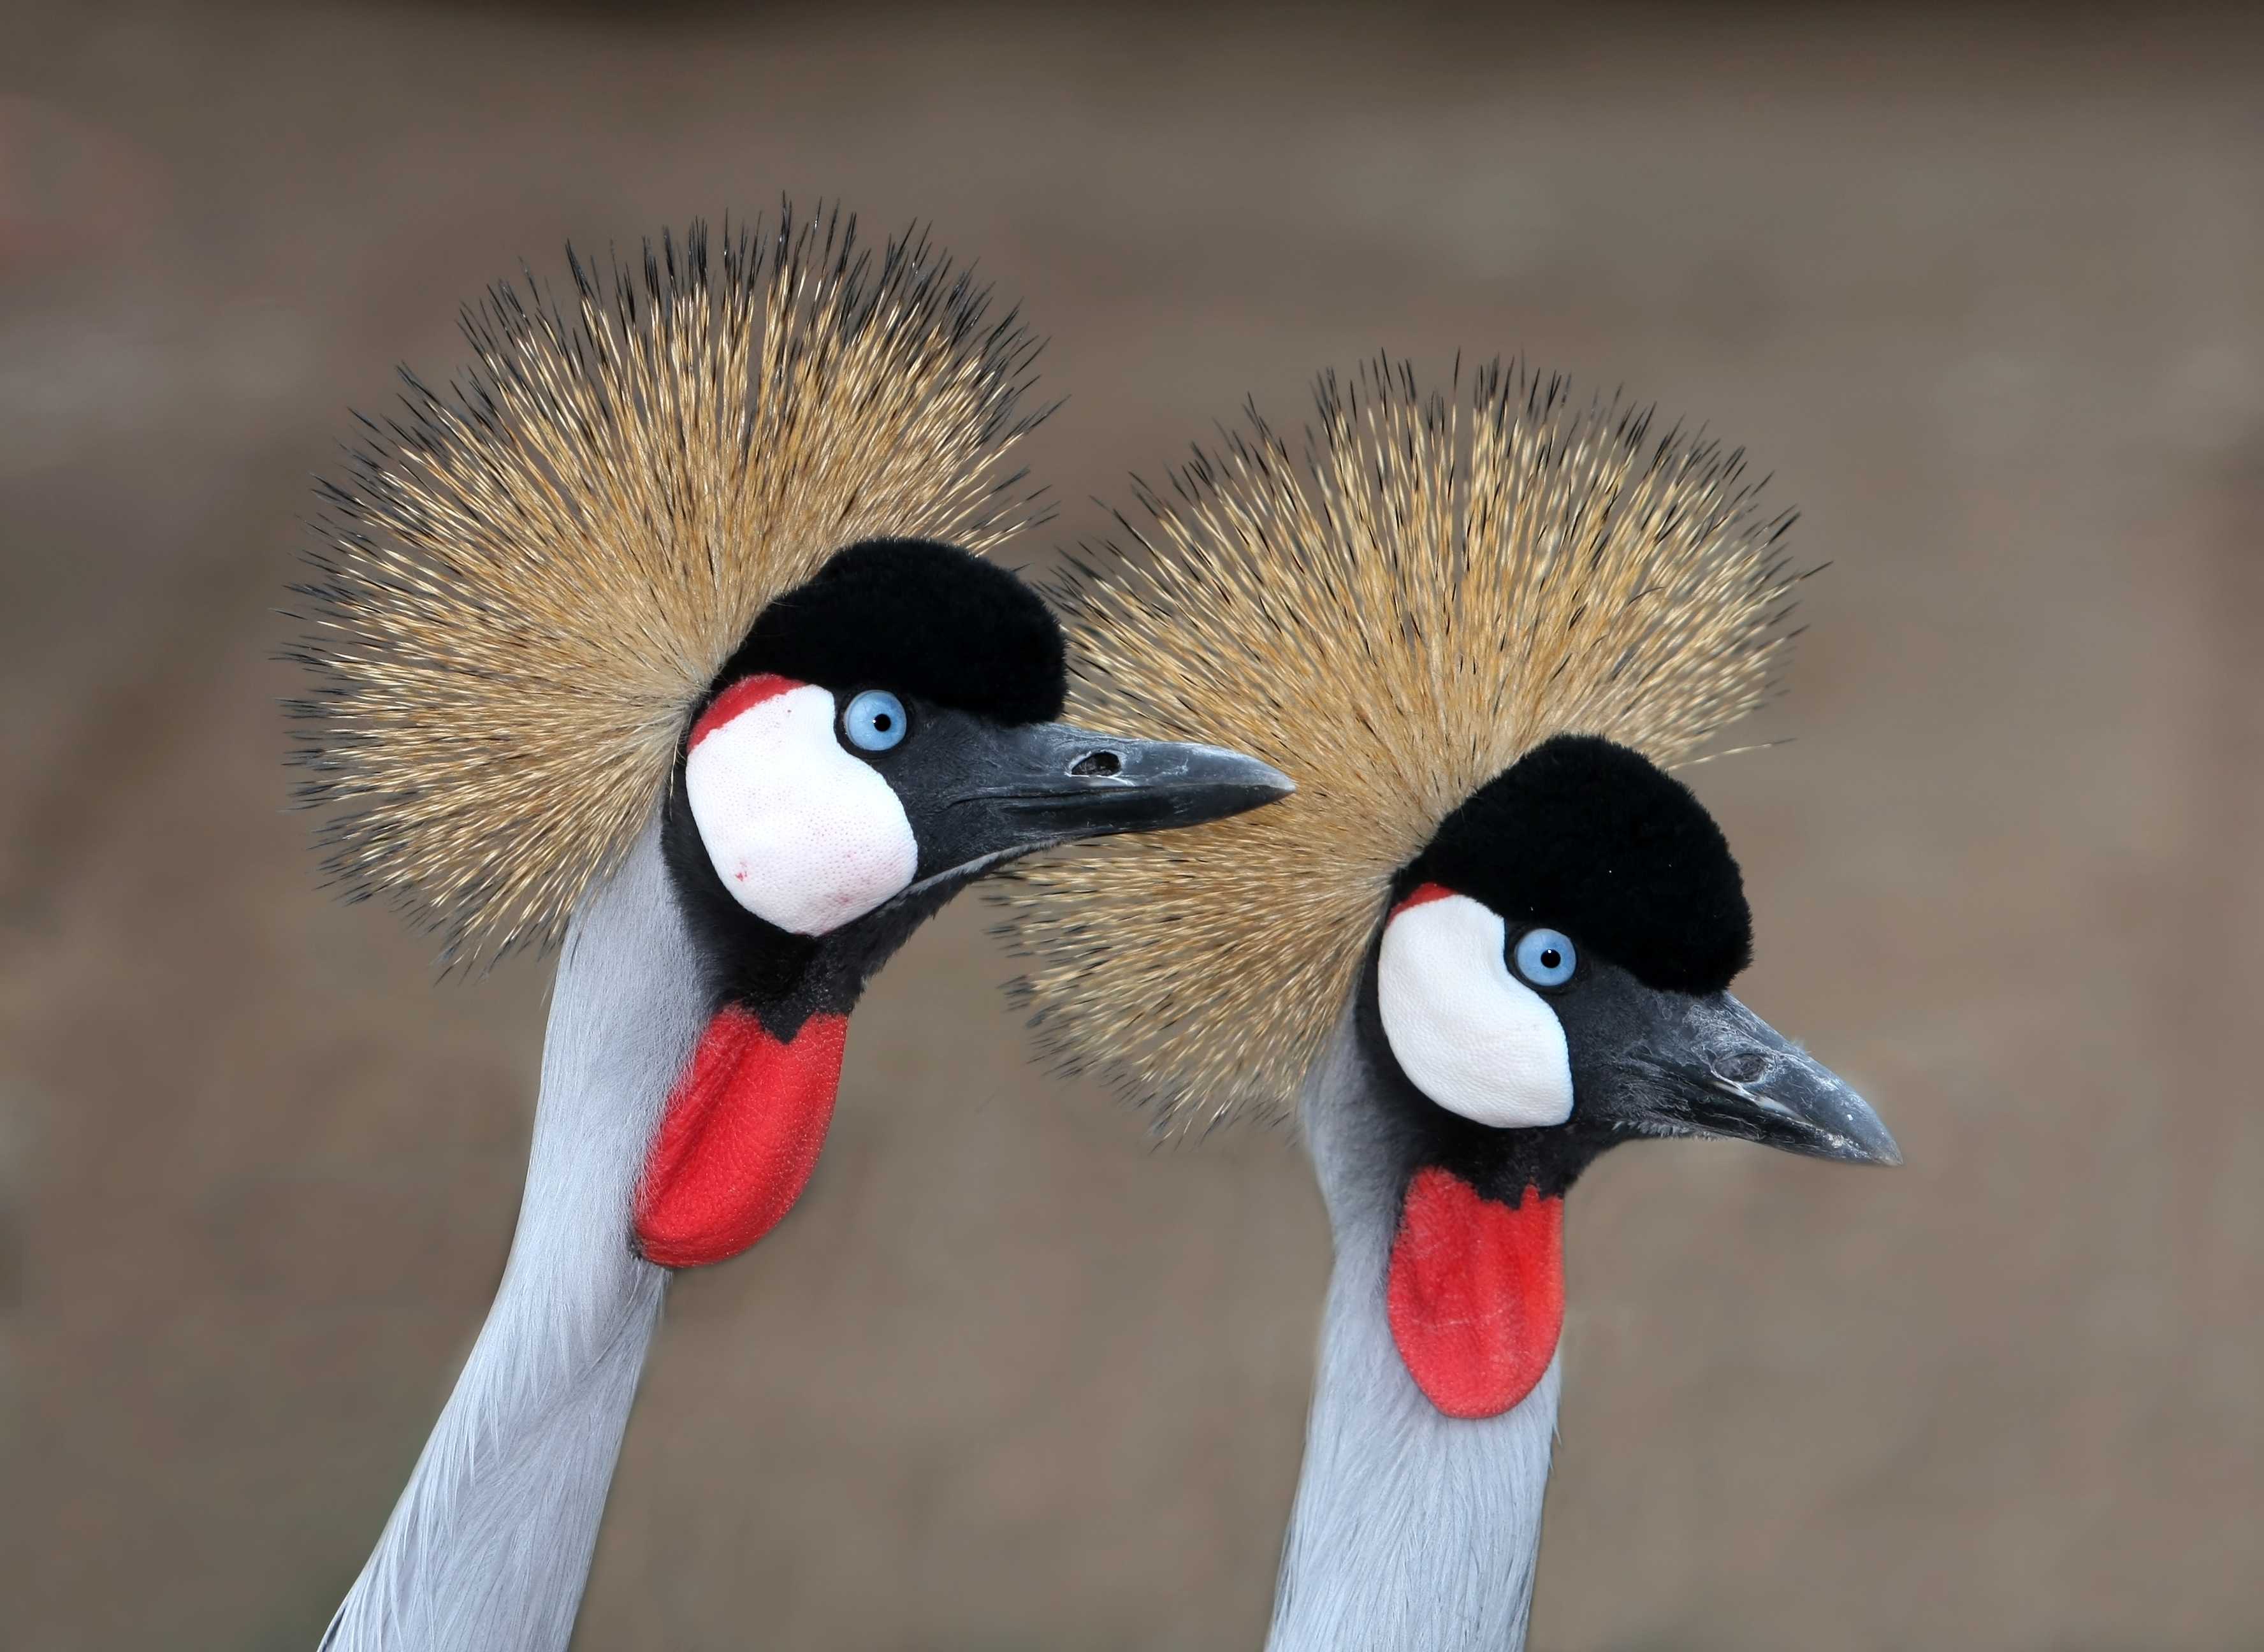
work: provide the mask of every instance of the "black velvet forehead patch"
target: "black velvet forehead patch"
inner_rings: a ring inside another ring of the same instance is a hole
[[[1700,994],[1723,989],[1752,960],[1751,919],[1739,872],[1723,834],[1690,790],[1631,750],[1593,736],[1563,735],[1541,744],[1482,788],[1448,817],[1426,849],[1394,880],[1394,900],[1425,882],[1434,882],[1490,905],[1513,924],[1540,924],[1558,929],[1654,988]]]
[[[876,686],[1015,725],[1056,719],[1066,698],[1065,648],[1059,625],[1041,598],[1013,574],[961,548],[923,540],[877,540],[860,542],[838,552],[813,578],[771,603],[715,680],[717,689],[751,674],[770,672],[837,690]]]

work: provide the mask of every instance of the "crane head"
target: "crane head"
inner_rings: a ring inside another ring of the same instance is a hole
[[[1900,1150],[1875,1112],[1851,1087],[1740,1004],[1727,989],[1752,957],[1751,922],[1739,873],[1722,832],[1689,790],[1634,751],[1595,737],[1558,736],[1530,752],[1462,805],[1394,882],[1395,898],[1359,989],[1356,1025],[1390,1165],[1375,1166],[1397,1209],[1390,1287],[1392,1334],[1411,1376],[1443,1412],[1460,1417],[1497,1416],[1521,1401],[1548,1367],[1562,1322],[1561,1202],[1580,1173],[1610,1146],[1636,1137],[1721,1136],[1850,1163],[1898,1164]],[[1489,1288],[1508,1276],[1520,1289]]]
[[[953,546],[915,539],[853,544],[765,611],[690,720],[661,825],[671,888],[698,944],[715,1012],[686,1086],[673,1101],[639,1199],[636,1235],[646,1257],[676,1266],[711,1264],[748,1248],[785,1215],[808,1180],[830,1115],[847,1018],[869,979],[918,924],[971,879],[1020,856],[1080,838],[1198,824],[1270,803],[1295,789],[1287,777],[1257,760],[1215,746],[1129,739],[1057,721],[1065,694],[1064,648],[1058,625],[1036,593],[1009,572]]]
[[[1022,854],[1084,837],[1200,822],[1238,813],[1295,789],[1284,775],[1256,760],[1213,747],[1124,738],[1060,723],[1066,670],[1059,627],[1037,594],[1007,571],[951,546],[923,540],[874,540],[848,547],[764,612],[690,723],[664,828],[686,902],[702,914],[719,953],[733,952],[732,937],[753,937],[757,951],[776,951],[775,934],[822,938],[910,897],[933,896]],[[776,997],[767,977],[738,990]]]
[[[1151,848],[1135,840],[1058,873],[1040,863],[1012,887],[1008,928],[1033,961],[1021,987],[1041,1034],[1070,1064],[1097,1067],[1178,1120],[1297,1110],[1311,1131],[1332,1215],[1388,1244],[1390,1328],[1406,1370],[1439,1410],[1461,1418],[1499,1416],[1533,1390],[1554,1358],[1563,1312],[1562,1196],[1597,1153],[1632,1136],[1725,1135],[1840,1161],[1896,1163],[1893,1139],[1850,1088],[1737,1002],[1727,989],[1751,958],[1751,916],[1722,832],[1665,769],[1695,756],[1768,696],[1798,578],[1781,544],[1791,518],[1763,510],[1738,453],[1682,428],[1654,435],[1648,410],[1572,400],[1564,381],[1497,363],[1473,374],[1464,407],[1419,389],[1407,367],[1379,361],[1348,384],[1325,374],[1303,462],[1259,420],[1142,497],[1139,554],[1090,554],[1063,591],[1089,701],[1268,758],[1300,782],[1283,805]]]

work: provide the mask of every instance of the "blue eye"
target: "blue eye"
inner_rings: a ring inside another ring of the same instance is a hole
[[[867,690],[857,695],[850,703],[843,717],[843,729],[849,743],[860,750],[873,752],[889,750],[901,743],[907,730],[906,713],[899,698],[882,690]]]
[[[1518,973],[1532,984],[1542,987],[1559,987],[1571,979],[1578,967],[1578,953],[1570,938],[1557,931],[1537,927],[1526,932],[1516,943],[1513,955]]]

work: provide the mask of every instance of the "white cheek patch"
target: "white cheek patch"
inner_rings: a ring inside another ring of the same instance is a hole
[[[1440,1107],[1491,1127],[1514,1128],[1558,1125],[1571,1115],[1573,1098],[1566,1041],[1561,1023],[1546,1000],[1511,974],[1505,954],[1506,929],[1501,916],[1466,896],[1449,895],[1406,907],[1388,922],[1381,946],[1378,972],[1380,1018],[1393,1054],[1417,1089]]]
[[[728,721],[697,735],[686,761],[686,785],[692,814],[717,874],[743,908],[794,933],[821,936],[863,915],[910,886],[917,869],[918,844],[900,802],[879,773],[843,750],[834,731],[835,701],[828,690],[806,685],[766,697]]]

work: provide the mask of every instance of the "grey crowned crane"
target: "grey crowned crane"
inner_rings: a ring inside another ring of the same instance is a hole
[[[1265,764],[1209,746],[1128,741],[1062,724],[1064,648],[1057,623],[1028,586],[979,556],[1024,520],[998,457],[1034,420],[1019,410],[1034,346],[1012,316],[986,322],[987,293],[917,242],[860,254],[852,224],[795,227],[786,214],[773,231],[725,238],[714,264],[700,228],[607,277],[576,261],[569,308],[498,286],[465,323],[479,361],[445,396],[410,380],[408,417],[370,435],[328,497],[299,656],[320,679],[301,713],[310,802],[331,806],[329,870],[356,894],[387,895],[445,934],[447,957],[473,967],[513,947],[562,941],[519,1222],[495,1304],[391,1518],[322,1642],[338,1652],[555,1652],[570,1635],[620,1440],[672,1269],[721,1262],[758,1242],[800,1196],[825,1139],[851,1012],[865,983],[922,920],[988,868],[1071,838],[1213,821],[1291,789]]]
[[[1847,1163],[1898,1163],[1886,1128],[1847,1086],[1729,994],[1752,949],[1747,902],[1723,833],[1666,765],[1692,757],[1765,695],[1795,579],[1734,454],[1677,433],[1654,439],[1644,415],[1571,405],[1563,385],[1488,369],[1465,411],[1381,363],[1347,390],[1322,380],[1318,442],[1302,468],[1262,422],[1141,498],[1140,556],[1089,551],[1056,594],[1070,621],[1081,710],[1265,755],[1300,785],[1281,808],[1171,838],[1023,866],[1003,895],[1040,1034],[1070,1066],[1098,1066],[1182,1123],[1296,1109],[1323,1189],[1336,1247],[1303,1474],[1288,1534],[1269,1645],[1275,1652],[1498,1652],[1524,1641],[1559,1391],[1563,1199],[1583,1170],[1613,1144],[1644,1136],[1726,1136]]]

